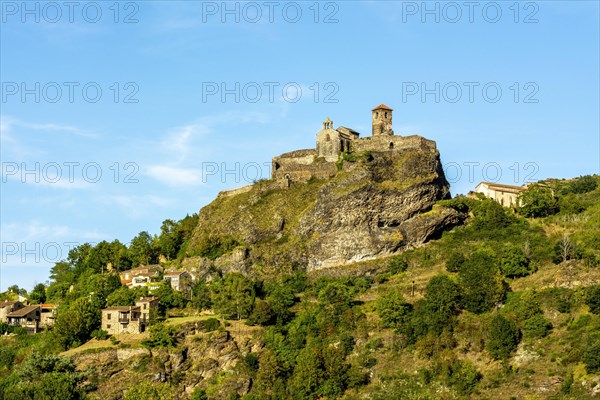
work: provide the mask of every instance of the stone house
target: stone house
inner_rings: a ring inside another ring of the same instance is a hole
[[[41,315],[41,309],[39,305],[33,305],[31,306],[25,306],[7,314],[7,321],[8,325],[13,326],[19,326],[26,329],[28,333],[37,333],[39,329],[40,325]]]
[[[154,297],[148,297],[146,298],[141,298],[137,301],[135,306],[113,306],[102,310],[102,316],[101,329],[105,330],[111,335],[115,335],[124,333],[137,334],[145,332],[147,326],[155,316],[153,310],[158,310],[158,298]]]
[[[518,194],[526,189],[526,186],[517,186],[488,182],[480,182],[475,189],[475,193],[481,193],[486,197],[494,200],[506,207],[515,207],[518,203]]]
[[[55,305],[51,304],[40,304],[40,327],[46,327],[53,326],[55,321],[56,313],[56,309]]]
[[[165,273],[163,279],[169,281],[173,290],[182,292],[187,295],[190,292],[192,284],[192,278],[190,274],[186,271],[172,271]]]
[[[122,284],[129,287],[146,286],[150,283],[158,281],[159,276],[163,272],[163,268],[159,265],[149,265],[145,266],[140,266],[136,268],[119,272],[120,279]]]
[[[7,323],[7,315],[12,312],[24,307],[25,307],[23,303],[19,301],[9,301],[5,300],[1,302],[0,303],[0,322]]]

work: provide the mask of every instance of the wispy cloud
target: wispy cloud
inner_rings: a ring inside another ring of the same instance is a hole
[[[175,187],[185,185],[187,186],[192,185],[196,185],[202,183],[202,170],[189,168],[174,167],[163,165],[155,165],[148,168],[147,173],[149,176],[169,186]]]
[[[49,225],[35,220],[24,223],[4,223],[0,225],[0,230],[3,242],[38,242],[43,241],[47,242],[60,241],[68,241],[69,239],[76,238],[88,241],[102,240],[110,236],[94,230],[89,231],[81,230],[64,225]]]
[[[168,207],[176,204],[175,199],[171,198],[153,195],[149,194],[150,195],[110,195],[98,198],[98,202],[118,207],[126,213],[128,217],[138,218],[144,216],[155,213],[157,207]]]
[[[146,175],[169,187],[195,186],[203,183],[203,171],[198,166],[198,154],[207,151],[212,136],[216,133],[220,133],[238,129],[238,126],[246,124],[266,124],[272,120],[271,115],[263,112],[249,111],[232,111],[214,115],[206,116],[190,123],[173,128],[160,140],[154,143],[160,150],[161,157],[166,161],[152,164],[144,170]]]
[[[14,127],[36,131],[54,132],[75,135],[85,137],[96,137],[97,134],[75,126],[69,125],[64,125],[52,123],[41,123],[25,121],[6,116],[0,117],[0,131],[3,137],[5,133],[12,131]]]

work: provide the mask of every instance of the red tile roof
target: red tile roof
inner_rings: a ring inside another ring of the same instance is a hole
[[[389,107],[384,104],[380,104],[380,105],[372,109],[372,111],[378,110],[381,109],[386,110],[393,111],[393,109]]]

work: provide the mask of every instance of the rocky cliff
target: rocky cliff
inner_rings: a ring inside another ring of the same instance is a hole
[[[228,196],[221,196],[200,211],[199,224],[187,248],[188,259],[183,263],[191,267],[214,265],[225,270],[263,271],[273,268],[285,268],[295,264],[305,266],[310,270],[331,267],[392,254],[421,244],[448,228],[461,222],[463,216],[452,210],[433,207],[436,201],[449,197],[449,185],[444,176],[438,150],[429,147],[407,149],[351,153],[340,157],[337,174],[330,179],[322,180],[313,179],[306,183],[292,183],[289,188],[283,188],[275,181],[263,181],[240,193]]]

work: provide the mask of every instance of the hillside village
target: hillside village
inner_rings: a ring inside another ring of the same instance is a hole
[[[293,151],[273,158],[271,179],[223,193],[197,213],[177,221],[165,220],[158,236],[140,232],[127,247],[118,241],[78,246],[52,268],[52,281],[26,294],[19,291],[0,294],[0,398],[20,400],[35,392],[40,398],[73,399],[349,399],[591,399],[600,397],[600,176],[593,175],[515,186],[483,181],[466,196],[451,198],[435,142],[420,136],[398,136],[392,129],[392,108],[382,104],[371,110],[372,132],[368,138],[327,118],[316,135],[316,148]]]

